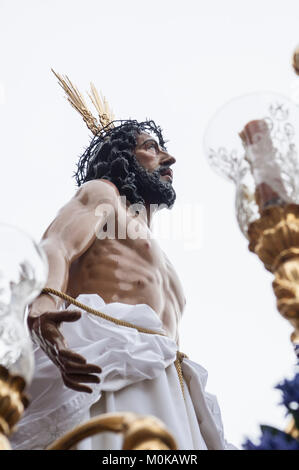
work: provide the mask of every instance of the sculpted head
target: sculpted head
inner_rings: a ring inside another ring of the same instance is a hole
[[[144,204],[164,204],[171,209],[177,197],[172,185],[173,176],[171,166],[176,160],[167,151],[161,129],[152,121],[138,122],[134,120],[125,120],[112,129],[103,130],[101,134],[95,137],[78,162],[75,176],[78,186],[89,180],[100,178],[108,180],[115,184],[121,195],[124,195],[131,204],[139,203]]]

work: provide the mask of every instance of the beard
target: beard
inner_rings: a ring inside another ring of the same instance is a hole
[[[134,192],[136,197],[141,201],[143,201],[147,204],[165,205],[170,209],[174,204],[176,197],[176,193],[170,181],[162,181],[161,179],[160,169],[150,172],[142,166],[139,163],[135,157],[131,164],[131,169],[134,174],[134,178],[132,182],[136,188]]]

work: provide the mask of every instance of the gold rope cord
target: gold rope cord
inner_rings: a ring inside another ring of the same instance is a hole
[[[187,355],[178,351],[177,352],[177,357],[174,363],[175,366],[177,371],[178,376],[180,383],[183,396],[184,400],[185,400],[184,386],[182,369],[181,366],[181,362],[182,362],[184,357],[188,358],[187,357]]]
[[[165,334],[161,333],[145,328],[137,326],[125,321],[116,319],[88,306],[87,306],[68,295],[55,289],[49,288],[44,288],[41,292],[41,294],[51,294],[55,295],[84,310],[90,313],[112,322],[121,326],[123,326],[136,329],[140,332],[148,334],[157,334],[162,336],[166,336]],[[181,352],[177,351],[177,357],[174,364],[176,368],[182,392],[184,398],[185,400],[184,388],[183,375],[181,365],[181,363],[184,357],[188,357],[187,355]]]
[[[166,336],[165,334],[161,333],[145,328],[137,326],[125,321],[116,319],[88,306],[87,306],[68,295],[54,289],[50,288],[44,288],[41,293],[48,293],[56,295],[61,298],[81,308],[86,311],[102,318],[117,324],[123,326],[136,329],[140,332],[150,334],[157,334],[162,336]]]

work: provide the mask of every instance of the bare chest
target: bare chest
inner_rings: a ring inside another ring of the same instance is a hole
[[[149,228],[144,221],[139,221],[130,216],[124,217],[123,213],[113,221],[110,221],[94,242],[87,252],[80,257],[71,268],[69,287],[72,291],[72,286],[80,284],[81,292],[98,292],[108,302],[121,302],[133,304],[140,303],[145,303],[151,306],[162,319],[168,324],[176,325],[183,312],[185,301],[182,285],[173,266],[153,236]]]

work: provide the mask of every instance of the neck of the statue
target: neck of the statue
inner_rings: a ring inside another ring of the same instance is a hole
[[[133,205],[132,209],[136,210],[136,216],[137,214],[138,216],[139,220],[142,220],[151,230],[153,219],[153,218],[158,209],[156,205],[148,203],[144,203],[146,204],[142,207],[143,211],[142,209],[138,214],[137,213],[138,207],[134,205]],[[132,205],[127,199],[126,201],[126,205],[127,209]]]

